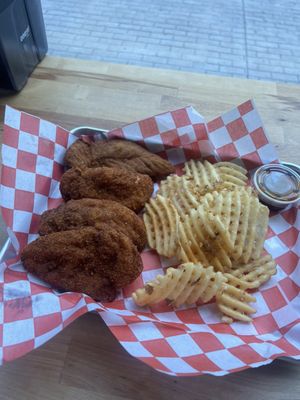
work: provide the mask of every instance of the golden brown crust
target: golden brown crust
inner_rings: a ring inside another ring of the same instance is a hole
[[[89,226],[97,228],[105,224],[121,232],[130,238],[140,251],[143,249],[147,242],[145,226],[142,219],[137,216],[133,211],[117,202],[109,200],[103,200],[84,198],[85,199],[74,200],[61,204],[58,208],[46,211],[42,214],[40,223],[39,234],[43,236],[54,232],[71,230],[83,228]]]
[[[78,168],[73,168],[67,171],[62,177],[60,185],[60,189],[62,196],[65,201],[72,199],[90,198],[116,201],[138,213],[144,206],[146,202],[150,198],[153,191],[153,182],[149,176],[140,174],[122,169],[102,167],[97,168],[90,168],[82,170]]]
[[[122,168],[144,174],[149,175],[154,181],[165,177],[176,171],[173,165],[159,156],[148,151],[134,142],[117,139],[113,140],[102,140],[94,142],[90,144],[85,143],[79,140],[72,145],[67,151],[65,158],[65,163],[67,167],[101,167],[101,166]]]
[[[123,234],[109,227],[97,229],[89,227],[80,229],[53,233],[39,238],[25,247],[21,255],[21,259],[26,269],[51,285],[55,288],[68,291],[83,292],[89,295],[97,301],[112,301],[116,297],[117,289],[124,287],[136,279],[142,270],[142,263],[140,255],[130,239]]]
[[[91,144],[85,142],[81,140],[78,140],[72,144],[66,152],[64,161],[67,167],[75,167],[86,168],[91,166]]]

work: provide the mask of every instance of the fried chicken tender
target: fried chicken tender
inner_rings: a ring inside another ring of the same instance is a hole
[[[55,288],[61,290],[85,293],[98,301],[114,301],[117,291],[135,280],[142,271],[142,261],[136,247],[126,235],[107,226],[108,227],[96,229],[92,227],[53,233],[39,238],[25,247],[21,255],[21,259],[26,269]]]
[[[149,200],[153,191],[153,182],[149,176],[140,174],[126,170],[117,168],[99,167],[97,168],[90,168],[82,170],[78,168],[73,168],[65,172],[62,177],[60,185],[60,189],[62,196],[65,201],[72,199],[90,198],[116,201],[136,212],[138,212],[143,208],[145,203]]]
[[[39,234],[43,236],[54,232],[71,230],[84,228],[89,226],[97,228],[107,225],[124,234],[130,238],[141,252],[147,241],[146,232],[143,220],[136,215],[133,211],[117,202],[109,200],[102,200],[83,198],[85,199],[72,200],[62,204],[57,208],[45,211],[41,216]]]
[[[91,148],[92,144],[87,143],[82,140],[79,139],[72,144],[66,152],[64,161],[65,165],[69,168],[73,167],[86,168],[91,167],[92,161],[91,152]]]
[[[134,142],[117,139],[113,140],[102,140],[90,143],[86,143],[81,140],[76,141],[67,151],[65,157],[65,163],[67,167],[101,167],[101,166],[122,168],[144,174],[148,175],[154,180],[158,180],[167,176],[176,171],[173,165],[159,156],[148,151]]]

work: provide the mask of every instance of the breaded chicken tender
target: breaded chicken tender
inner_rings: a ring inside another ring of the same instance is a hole
[[[84,169],[73,168],[65,172],[62,177],[60,185],[60,189],[62,196],[65,201],[72,199],[90,198],[106,200],[112,200],[118,202],[136,212],[139,212],[150,198],[153,191],[153,182],[149,176],[140,174],[126,170],[117,168],[100,167]]]
[[[80,140],[77,140],[67,149],[64,160],[65,165],[69,168],[76,167],[83,168],[87,168],[91,167],[92,162],[91,153],[91,149],[92,143],[87,143],[82,140],[78,139]]]
[[[122,233],[106,226],[107,227],[97,229],[90,227],[74,230],[53,233],[39,238],[25,247],[21,255],[21,259],[26,269],[55,288],[61,290],[85,293],[98,301],[114,301],[117,291],[135,280],[142,271],[142,261],[136,247],[128,237]]]
[[[65,157],[65,163],[67,167],[89,167],[87,168],[104,166],[109,167],[116,167],[125,169],[148,175],[155,181],[165,177],[175,172],[175,168],[171,163],[157,155],[152,153],[135,143],[127,140],[114,139],[112,140],[101,140],[91,143],[87,143],[80,140],[76,141],[67,151]]]
[[[45,211],[41,217],[39,233],[42,236],[55,232],[79,229],[89,226],[97,228],[106,225],[121,232],[129,237],[137,247],[140,252],[143,249],[147,241],[146,232],[143,220],[136,215],[133,211],[119,203],[111,200],[103,200],[84,198],[85,199],[72,200],[62,204],[57,208]]]

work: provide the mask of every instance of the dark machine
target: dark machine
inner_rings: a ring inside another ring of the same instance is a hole
[[[26,83],[29,76],[36,66],[44,57],[47,51],[47,41],[40,0],[0,0],[0,89],[16,91],[20,91]]]

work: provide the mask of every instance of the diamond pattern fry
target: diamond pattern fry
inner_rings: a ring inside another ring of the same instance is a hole
[[[142,288],[135,291],[132,296],[137,305],[141,306],[154,304],[166,299],[170,303],[175,307],[179,307],[183,304],[193,304],[200,300],[205,303],[211,300],[217,293],[221,287],[222,283],[227,280],[221,272],[215,272],[212,266],[206,268],[200,263],[186,263],[176,268],[169,267],[164,276],[159,275],[153,280],[149,282]]]
[[[276,264],[270,255],[262,257],[263,246],[268,227],[269,211],[267,207],[261,204],[252,189],[246,186],[247,176],[244,168],[229,162],[210,163],[191,160],[185,163],[183,176],[173,175],[161,182],[157,197],[147,204],[144,216],[149,245],[161,255],[168,257],[176,256],[181,265],[177,268],[169,268],[164,275],[160,275],[133,294],[133,298],[138,305],[147,305],[166,300],[174,307],[192,304],[200,300],[205,303],[215,297],[217,306],[223,315],[222,320],[229,323],[235,320],[249,322],[255,309],[248,304],[256,300],[246,291],[256,289],[276,273]]]

